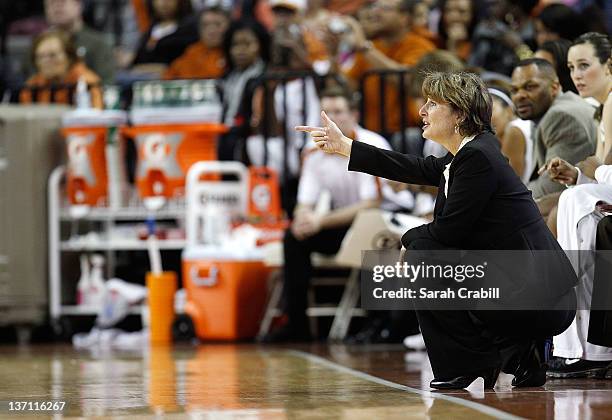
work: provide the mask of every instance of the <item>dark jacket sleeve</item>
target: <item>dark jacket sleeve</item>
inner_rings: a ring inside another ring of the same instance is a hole
[[[416,239],[429,239],[453,247],[464,248],[474,230],[475,223],[482,217],[483,212],[497,188],[497,180],[494,168],[482,151],[470,148],[466,148],[463,152],[457,155],[453,164],[454,170],[444,206],[441,212],[436,215],[433,222],[410,230],[403,236],[402,242],[405,246]]]
[[[408,154],[402,154],[397,152],[377,148],[359,141],[353,141],[351,148],[351,152],[348,169],[352,171],[364,172],[376,176],[396,181],[413,184],[439,186],[441,177],[444,170],[445,166],[453,158],[450,154],[442,158],[436,158],[432,156],[423,158]]]

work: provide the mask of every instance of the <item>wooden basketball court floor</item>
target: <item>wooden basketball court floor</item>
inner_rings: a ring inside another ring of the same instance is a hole
[[[433,418],[466,419],[495,418],[584,419],[612,418],[612,380],[551,380],[542,388],[513,389],[510,385],[511,376],[502,375],[494,390],[483,391],[482,384],[476,383],[468,391],[430,392],[428,384],[433,376],[425,353],[406,353],[401,346],[370,346],[318,345],[294,347],[262,346],[251,344],[209,344],[194,346],[150,347],[136,351],[77,351],[68,346],[35,345],[27,347],[0,346],[0,418],[13,419],[36,418],[75,418],[268,419],[374,419]],[[9,403],[18,402],[65,401],[62,412],[9,411]]]

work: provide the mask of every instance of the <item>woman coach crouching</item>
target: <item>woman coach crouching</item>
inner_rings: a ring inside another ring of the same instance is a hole
[[[544,222],[531,195],[501,153],[498,140],[491,129],[492,100],[482,81],[474,74],[462,73],[431,73],[424,80],[422,91],[427,101],[419,111],[423,121],[423,136],[444,146],[450,152],[444,158],[422,158],[379,149],[361,142],[354,142],[343,135],[334,122],[322,113],[323,127],[296,126],[296,130],[309,132],[318,147],[327,153],[337,153],[350,158],[348,170],[365,172],[375,176],[412,184],[439,186],[433,222],[407,231],[402,238],[402,245],[409,250],[471,249],[476,250],[553,250],[559,253],[558,265],[569,269],[571,273],[557,278],[529,278],[528,282],[536,282],[538,287],[548,287],[547,295],[556,301],[555,310],[519,311],[444,311],[418,310],[417,314],[434,374],[430,387],[441,389],[467,388],[477,377],[484,377],[486,388],[493,388],[500,370],[514,375],[513,386],[542,386],[546,379],[545,339],[562,332],[569,326],[575,314],[575,294],[573,289],[576,279],[571,266]]]

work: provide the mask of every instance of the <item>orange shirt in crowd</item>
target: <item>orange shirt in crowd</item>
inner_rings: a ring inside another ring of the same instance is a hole
[[[415,34],[427,39],[433,43],[433,44],[438,45],[440,41],[437,35],[429,30],[428,28],[421,26],[416,26],[412,28],[412,32]]]
[[[410,31],[397,43],[390,45],[381,40],[373,41],[374,47],[393,60],[405,66],[414,66],[422,56],[436,49],[435,45],[430,41]],[[365,112],[364,119],[366,128],[373,131],[381,132],[380,116],[379,77],[370,75],[365,82],[363,99]],[[397,84],[392,82],[392,78],[388,78],[386,83],[385,98],[386,132],[398,132],[400,128],[400,107],[398,95],[399,91]],[[355,81],[359,81],[364,73],[372,67],[362,53],[358,53],[352,68],[347,72],[347,76]],[[414,105],[408,99],[406,109],[406,120],[409,125],[415,125],[418,121],[418,114],[414,109]]]
[[[185,52],[178,58],[172,62],[164,74],[164,79],[201,79],[210,78],[215,79],[221,77],[225,70],[225,60],[223,52],[221,48],[209,48],[201,42],[196,42],[187,48]]]
[[[76,91],[76,84],[82,77],[90,87],[91,107],[103,109],[103,101],[102,90],[100,85],[101,79],[82,62],[78,62],[73,64],[68,73],[58,84],[67,85],[75,85],[74,89],[60,88],[55,91],[53,103],[66,104],[72,103],[74,98],[69,97]],[[51,94],[50,83],[45,77],[38,73],[33,76],[26,82],[26,86],[39,88],[36,103],[51,103]],[[29,89],[24,89],[20,94],[20,103],[33,103],[32,93]]]

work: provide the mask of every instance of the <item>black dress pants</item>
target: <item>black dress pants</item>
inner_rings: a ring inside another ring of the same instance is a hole
[[[598,255],[596,260],[593,289],[592,306],[596,308],[609,308],[612,301],[612,266],[608,253],[612,252],[612,216],[606,216],[598,224],[596,238],[596,251],[606,251],[606,255]],[[590,317],[588,335],[588,342],[602,346],[612,347],[612,310],[596,310],[590,310]]]
[[[307,307],[307,294],[312,272],[311,253],[316,252],[332,255],[338,252],[342,241],[349,227],[323,230],[312,236],[303,240],[298,240],[289,229],[286,230],[284,240],[284,275],[283,294],[285,306],[285,312],[288,316],[290,325],[307,328],[307,321],[305,312]]]
[[[496,367],[502,368],[512,359],[525,350],[533,340],[543,340],[564,331],[571,323],[575,314],[576,297],[573,289],[560,299],[558,310],[534,311],[509,311],[429,310],[417,310],[417,316],[426,346],[435,378],[441,380],[445,380],[459,376],[475,373],[484,369]],[[434,241],[422,239],[418,239],[407,245],[407,254],[412,250],[443,250],[449,248]]]

